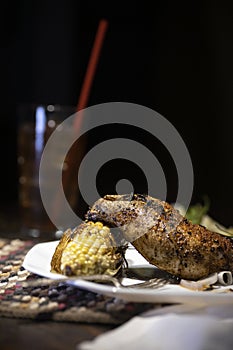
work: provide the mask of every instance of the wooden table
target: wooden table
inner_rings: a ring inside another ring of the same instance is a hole
[[[0,350],[19,350],[23,349],[44,350],[54,350],[75,349],[76,345],[85,340],[90,340],[102,333],[115,327],[111,325],[109,325],[70,323],[64,323],[49,321],[35,321],[23,319],[18,319],[0,318]]]

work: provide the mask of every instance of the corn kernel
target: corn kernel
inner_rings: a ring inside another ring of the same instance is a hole
[[[115,246],[113,237],[108,227],[99,222],[96,223],[92,222],[84,222],[72,231],[69,229],[65,232],[53,256],[51,264],[53,270],[65,274],[67,270],[66,267],[69,266],[68,271],[75,275],[108,274],[113,275],[121,268],[123,260],[123,254],[119,252]]]

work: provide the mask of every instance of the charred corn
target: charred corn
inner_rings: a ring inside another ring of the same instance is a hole
[[[65,231],[53,255],[51,263],[51,270],[68,276],[75,275],[79,276],[84,275],[104,274],[115,275],[121,268],[124,261],[124,250],[117,247],[113,236],[108,227],[99,222],[94,223],[90,221],[83,223],[73,230],[69,229]]]

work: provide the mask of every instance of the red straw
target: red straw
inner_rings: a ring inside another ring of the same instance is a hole
[[[90,93],[91,87],[94,77],[98,61],[103,43],[106,31],[107,31],[108,23],[106,20],[102,19],[99,23],[94,43],[90,57],[86,72],[81,91],[77,107],[77,111],[80,111],[86,107]],[[60,216],[61,206],[61,194],[57,193],[54,206],[54,213]],[[75,117],[73,127],[74,125],[75,130],[79,131],[82,121],[82,113],[79,112],[78,117]],[[70,180],[69,176],[71,172],[66,171],[63,178],[63,185],[66,189],[67,184]],[[76,158],[78,153],[74,152],[71,153],[71,161],[72,165],[74,160],[73,157]]]
[[[87,68],[80,95],[77,107],[77,111],[79,111],[85,108],[86,108],[89,96],[97,65],[101,50],[106,32],[107,31],[108,23],[105,19],[101,19],[103,20],[100,20],[95,39],[94,43]],[[80,115],[79,118],[75,118],[74,123],[74,127],[77,131],[78,130],[80,126],[81,120]]]

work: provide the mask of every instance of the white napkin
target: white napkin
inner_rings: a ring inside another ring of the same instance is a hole
[[[219,309],[212,307],[212,308],[189,312],[185,314],[179,313],[169,313],[160,315],[142,316],[137,316],[121,326],[111,331],[109,331],[99,336],[92,341],[87,341],[80,344],[77,348],[79,350],[145,350],[218,350],[232,350],[233,346],[233,318],[232,307],[227,317],[223,317],[228,307]],[[215,314],[219,314],[220,309],[220,316]]]

